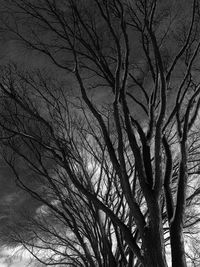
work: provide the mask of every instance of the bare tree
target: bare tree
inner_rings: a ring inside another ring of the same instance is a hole
[[[69,110],[64,88],[57,90],[50,88],[48,82],[40,76],[39,79],[12,71],[3,72],[1,82],[2,104],[12,107],[1,114],[2,142],[5,147],[9,147],[15,155],[6,159],[16,176],[19,183],[35,197],[39,199],[53,211],[60,216],[75,235],[82,250],[80,266],[148,266],[167,266],[165,247],[165,236],[167,228],[171,248],[172,266],[186,266],[186,255],[184,243],[184,228],[187,224],[186,215],[186,206],[191,204],[199,192],[199,188],[191,189],[198,178],[198,142],[193,142],[198,136],[197,124],[200,101],[200,86],[198,77],[199,33],[199,2],[194,0],[192,3],[184,2],[185,8],[181,9],[182,2],[146,0],[130,1],[111,0],[77,1],[73,0],[56,2],[48,0],[34,1],[12,0],[5,8],[2,18],[2,23],[27,46],[50,59],[55,67],[63,71],[68,78],[73,79],[71,86],[78,89],[85,106],[80,109],[75,102]],[[15,161],[16,156],[27,163],[27,168],[37,175],[38,183],[43,183],[48,193],[53,192],[54,199],[43,197],[45,192],[38,192],[26,186]],[[69,204],[72,198],[71,192],[79,200],[78,210],[82,210],[82,204],[88,213],[87,221],[77,217],[73,204]],[[91,97],[91,92],[95,95],[98,90],[104,92],[109,109],[104,109],[97,99]],[[69,113],[79,110],[76,115],[79,119],[78,123],[71,122]],[[100,237],[96,238],[96,229],[101,232]],[[14,9],[16,16],[11,17]],[[76,224],[78,233],[74,233]]]

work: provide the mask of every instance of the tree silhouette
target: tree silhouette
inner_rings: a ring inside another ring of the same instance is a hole
[[[41,72],[20,72],[14,67],[3,68],[1,78],[2,111],[0,123],[4,156],[6,161],[13,170],[19,185],[43,203],[48,209],[34,224],[36,228],[44,225],[42,232],[31,229],[31,242],[22,236],[17,240],[24,240],[25,247],[40,248],[47,242],[47,248],[54,254],[49,259],[51,264],[70,264],[74,266],[167,266],[165,245],[170,241],[172,266],[186,266],[186,255],[184,243],[184,229],[198,223],[197,210],[191,206],[197,201],[199,190],[198,184],[199,162],[198,154],[199,142],[198,116],[200,101],[200,88],[198,75],[199,35],[199,2],[194,0],[192,3],[182,2],[147,0],[130,1],[110,0],[78,1],[72,0],[55,2],[50,0],[32,1],[14,0],[5,4],[2,22],[5,28],[32,50],[37,51],[48,59],[47,64],[62,72],[65,80],[70,80],[70,84],[60,85],[58,81],[51,84]],[[40,186],[35,189],[27,185],[21,165]],[[68,101],[67,87],[74,88],[75,99]],[[49,224],[45,223],[49,215],[52,219]],[[73,236],[72,240],[67,234],[69,230]],[[98,99],[99,91],[104,100]],[[52,223],[57,219],[60,223]],[[63,226],[66,230],[64,237]]]

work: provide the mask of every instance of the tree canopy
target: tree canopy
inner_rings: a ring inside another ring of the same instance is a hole
[[[200,104],[199,59],[200,38],[199,25],[199,1],[113,0],[69,0],[65,1],[45,0],[13,0],[3,2],[1,9],[1,25],[2,34],[15,43],[20,43],[25,51],[29,52],[29,61],[42,60],[42,64],[37,65],[23,60],[1,67],[0,84],[1,107],[0,126],[1,154],[12,173],[17,185],[30,194],[33,199],[37,200],[33,212],[19,211],[21,218],[11,224],[7,224],[2,235],[8,245],[13,246],[23,245],[39,262],[47,265],[97,267],[135,266],[154,267],[176,267],[197,266],[200,260],[198,239],[199,221],[199,108]]]

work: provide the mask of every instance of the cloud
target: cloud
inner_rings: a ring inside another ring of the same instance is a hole
[[[26,258],[13,256],[13,254],[11,250],[2,250],[4,251],[0,253],[1,254],[0,263],[0,267],[25,267],[30,266],[29,264],[30,262],[30,258],[29,260]]]

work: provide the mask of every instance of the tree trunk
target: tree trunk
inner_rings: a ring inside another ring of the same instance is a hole
[[[182,226],[176,225],[177,224],[172,224],[170,228],[170,233],[171,247],[172,263],[172,267],[187,267],[185,255],[184,240],[183,235],[183,230]]]
[[[144,239],[144,259],[145,263],[144,267],[167,267],[167,264],[165,254],[165,250],[163,232],[162,218],[160,209],[160,205],[158,200],[154,200],[150,208],[149,217],[149,226],[145,228]]]
[[[170,224],[170,233],[171,247],[172,263],[172,267],[185,267],[187,266],[186,261],[184,245],[183,230],[184,219],[186,202],[186,192],[188,176],[187,161],[188,156],[187,153],[186,136],[181,142],[181,157],[182,157],[180,162],[179,173],[178,188],[176,204],[176,209],[173,217]]]
[[[150,232],[148,235],[150,236],[146,239],[148,239],[146,242],[146,247],[144,253],[144,267],[167,267],[167,263],[165,257],[164,249],[161,245],[160,239],[161,241],[160,235],[157,233],[154,234]]]

